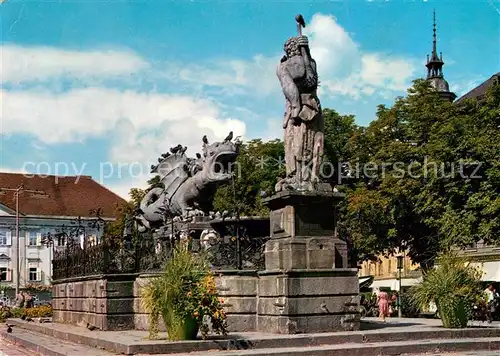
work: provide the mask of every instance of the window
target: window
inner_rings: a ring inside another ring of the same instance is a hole
[[[0,281],[9,281],[8,274],[8,268],[4,267],[1,267],[0,270]]]
[[[29,281],[41,281],[41,273],[39,268],[33,268],[33,267],[29,269]]]
[[[30,232],[26,232],[26,237],[29,246],[41,246],[41,233]]]
[[[0,230],[0,246],[10,246],[11,244],[11,232],[8,230]]]
[[[36,246],[36,235],[32,232],[26,232],[26,237],[28,241],[29,246]]]

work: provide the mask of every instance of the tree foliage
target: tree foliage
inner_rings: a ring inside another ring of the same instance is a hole
[[[464,246],[482,239],[489,243],[499,242],[499,158],[500,146],[498,126],[500,96],[497,88],[490,93],[486,104],[481,106],[474,102],[461,106],[442,100],[426,81],[417,80],[406,96],[397,99],[392,107],[379,106],[376,119],[365,129],[351,136],[352,158],[357,167],[350,166],[356,178],[347,184],[347,199],[341,224],[341,231],[353,240],[361,259],[373,257],[380,253],[391,253],[398,249],[407,250],[411,258],[425,267],[432,264],[439,253],[453,246]]]
[[[233,212],[238,208],[241,215],[253,216],[266,216],[269,212],[262,202],[263,197],[270,195],[274,192],[274,187],[278,178],[284,176],[285,172],[284,161],[284,148],[282,140],[275,140],[263,142],[259,138],[242,144],[239,155],[234,166],[235,178],[233,184],[224,185],[219,187],[214,198],[214,210],[219,211],[227,210]]]

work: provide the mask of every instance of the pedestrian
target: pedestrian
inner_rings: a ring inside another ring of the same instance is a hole
[[[496,301],[498,297],[498,294],[492,284],[489,284],[486,290],[485,291],[487,298],[487,319],[489,323],[491,323],[493,319],[493,314],[495,314],[496,310]]]
[[[391,297],[391,299],[389,305],[389,316],[393,316],[391,315],[398,309],[398,305],[397,300],[398,300],[397,293],[393,293]]]
[[[378,300],[379,314],[380,319],[384,322],[389,313],[389,298],[388,293],[383,291],[379,291],[377,295]]]

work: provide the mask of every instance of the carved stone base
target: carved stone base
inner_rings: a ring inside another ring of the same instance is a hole
[[[335,208],[339,201],[344,198],[343,194],[335,192],[317,191],[310,192],[288,191],[284,191],[271,196],[263,201],[268,206],[271,211],[270,216],[271,239],[305,237],[333,237],[335,234]]]
[[[297,270],[284,273],[277,272],[273,273],[262,272],[259,279],[259,295],[257,307],[257,331],[262,332],[278,333],[285,334],[325,332],[359,330],[360,319],[359,310],[359,285],[356,269],[337,269],[335,270]]]
[[[316,191],[310,192],[283,191],[265,200],[271,211],[270,216],[271,239],[266,243],[265,252],[266,270],[260,273],[259,280],[257,311],[257,331],[276,333],[306,333],[359,330],[359,282],[357,276],[357,269],[348,269],[347,243],[336,236],[336,206],[343,197],[341,193]]]
[[[298,269],[322,269],[347,268],[347,243],[337,238],[325,236],[326,237],[297,238],[273,239],[267,242],[265,246],[265,265],[267,271],[274,271],[281,270],[286,271]]]

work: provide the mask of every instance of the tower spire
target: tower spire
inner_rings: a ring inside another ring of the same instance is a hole
[[[437,57],[437,51],[436,28],[436,17],[435,8],[433,11],[433,44],[432,57]]]
[[[451,101],[453,101],[457,96],[453,93],[449,92],[449,86],[444,78],[442,70],[444,63],[442,59],[442,52],[438,56],[437,47],[436,24],[436,13],[434,8],[433,13],[433,42],[431,56],[427,55],[427,79],[432,85],[435,89],[439,91],[441,96]]]
[[[438,56],[437,47],[436,24],[436,14],[434,8],[433,13],[433,42],[432,51],[430,57],[428,56],[426,67],[428,68],[427,79],[434,78],[442,78],[443,76],[442,71],[442,67],[444,63],[440,57]]]

